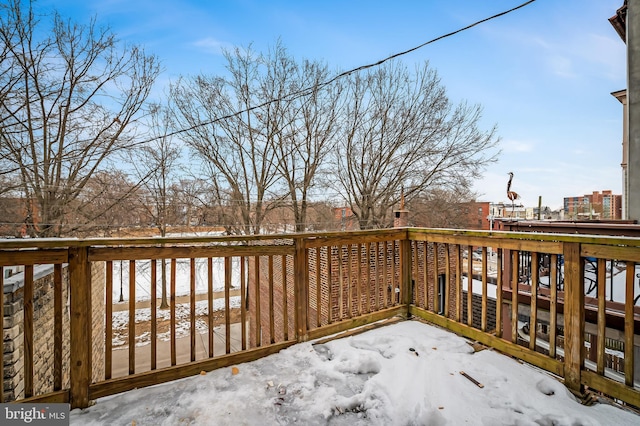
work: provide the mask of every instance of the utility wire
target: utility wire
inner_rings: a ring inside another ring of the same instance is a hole
[[[534,2],[536,0],[530,0],[510,9],[480,20],[456,30],[437,37],[407,50],[392,55],[373,63],[360,66],[347,71],[341,72],[330,79],[316,85],[304,88],[287,94],[278,98],[272,99],[257,105],[207,121],[201,122],[192,126],[167,133],[161,137],[165,138],[174,136],[194,130],[198,128],[217,123],[269,105],[273,103],[288,100],[294,100],[298,98],[306,96],[321,88],[325,87],[338,80],[357,72],[378,66],[390,60],[403,56],[420,49],[430,44],[452,36],[470,29],[481,24],[506,15],[524,7]],[[159,138],[155,137],[126,145],[126,149],[149,143]],[[0,172],[0,175],[17,171],[19,167],[10,171],[4,172]],[[73,159],[71,156],[65,159]],[[116,148],[117,151],[122,148]]]
[[[467,26],[435,38],[424,43],[404,51],[392,55],[377,62],[370,64],[361,66],[345,72],[341,73],[324,83],[321,83],[321,86],[327,85],[341,78],[351,74],[357,72],[370,68],[378,66],[388,61],[410,53],[435,42],[446,38],[467,30],[485,22],[489,21],[507,14],[524,7],[534,2],[536,0],[529,0],[521,5],[475,22]]]
[[[457,34],[489,21],[508,14],[524,7],[534,2],[536,0],[529,0],[513,8],[480,20],[464,27],[437,37],[407,50],[397,53],[375,62],[345,71],[324,82],[292,92],[288,94],[236,112],[207,121],[196,124],[188,128],[178,130],[168,133],[166,137],[173,136],[224,120],[267,106],[273,103],[285,100],[292,100],[305,96],[342,78],[357,72],[378,66],[388,61],[415,51],[433,43]],[[142,143],[150,142],[152,140],[141,142]]]

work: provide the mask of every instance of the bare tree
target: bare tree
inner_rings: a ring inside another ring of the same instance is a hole
[[[115,170],[101,170],[94,173],[83,188],[81,195],[71,204],[70,212],[66,214],[68,224],[78,224],[75,232],[87,235],[94,235],[100,233],[105,236],[120,235],[120,231],[124,228],[148,223],[148,217],[142,209],[139,201],[143,194],[139,183],[133,183],[123,171]]]
[[[182,177],[175,182],[171,188],[171,192],[176,201],[175,205],[177,210],[175,214],[180,223],[188,227],[194,225],[199,225],[202,219],[200,210],[203,205],[204,195],[207,191],[205,180],[198,178],[188,178]]]
[[[259,234],[266,213],[279,205],[282,195],[275,192],[278,175],[274,144],[276,135],[281,131],[283,117],[278,113],[282,109],[269,101],[287,93],[285,86],[271,87],[267,75],[271,61],[267,58],[255,54],[250,50],[236,49],[225,54],[229,78],[200,75],[194,78],[182,80],[172,87],[171,96],[175,104],[176,120],[178,127],[186,130],[182,137],[203,161],[203,165],[210,178],[220,211],[224,214],[225,227],[228,233],[241,234]]]
[[[335,154],[335,178],[332,185],[345,199],[357,218],[361,229],[384,227],[391,223],[391,208],[399,202],[402,186],[407,200],[426,188],[464,186],[481,172],[484,166],[496,159],[492,151],[498,140],[495,135],[495,128],[483,132],[478,128],[482,108],[462,103],[455,107],[449,101],[436,73],[425,64],[412,74],[401,64],[389,63],[366,74],[353,74],[347,83],[347,105],[341,121],[342,128]]]
[[[307,230],[307,219],[310,192],[317,184],[317,177],[335,145],[335,138],[338,129],[337,122],[340,100],[340,85],[336,83],[319,88],[321,84],[329,78],[329,71],[326,66],[315,62],[304,61],[302,65],[296,65],[281,47],[275,56],[274,67],[291,69],[288,75],[284,72],[274,74],[274,79],[270,82],[273,87],[278,87],[286,79],[291,91],[302,88],[308,89],[304,96],[294,98],[285,105],[278,101],[274,107],[283,109],[276,115],[281,121],[283,129],[275,135],[275,150],[279,173],[286,185],[291,203],[296,232],[303,232]],[[285,117],[283,121],[280,116]]]
[[[2,31],[4,34],[2,37],[2,43],[0,43],[0,102],[4,103],[9,102],[14,88],[21,80],[21,76],[17,69],[13,65],[11,58],[11,52],[16,46],[13,44],[17,38],[15,31],[19,28],[3,26]],[[0,195],[9,194],[13,196],[16,189],[20,188],[19,182],[16,178],[17,174],[8,150],[0,149]],[[0,123],[0,136],[7,132],[4,127],[4,123]],[[0,18],[0,25],[3,23]]]
[[[172,141],[171,137],[167,136],[169,123],[168,110],[154,105],[150,114],[150,129],[154,137],[152,141],[138,147],[134,155],[135,160],[132,165],[136,172],[136,176],[140,181],[148,196],[143,203],[143,207],[162,237],[166,236],[168,223],[174,223],[176,218],[172,186],[177,182],[177,163],[180,157],[180,150]]]
[[[0,237],[11,236],[16,237],[20,237],[26,229],[24,221],[24,215],[25,207],[24,202],[20,192],[14,189],[18,187],[15,181],[11,179],[8,175],[0,175]]]
[[[7,47],[6,55],[0,63],[0,75],[11,75],[10,84],[2,83],[0,122],[0,158],[9,166],[5,171],[19,176],[21,190],[31,211],[27,213],[30,232],[33,236],[59,236],[72,231],[67,221],[71,206],[76,209],[83,189],[92,176],[105,165],[114,153],[131,145],[136,136],[135,129],[140,111],[159,72],[159,66],[155,57],[147,55],[137,46],[121,48],[110,30],[97,28],[95,20],[84,26],[63,19],[56,12],[49,27],[38,19],[30,2],[24,11],[20,0],[12,0],[0,16],[0,44]]]
[[[308,215],[308,231],[336,231],[341,230],[345,220],[341,214],[342,210],[333,205],[330,201],[325,200],[321,201],[317,201],[309,202]]]
[[[155,137],[151,142],[138,148],[136,155],[137,160],[133,164],[137,175],[149,196],[143,203],[143,207],[160,233],[160,237],[165,237],[169,223],[174,223],[176,218],[173,193],[171,189],[176,179],[177,163],[180,156],[180,149],[172,143],[171,137],[167,136],[170,121],[168,109],[156,105],[151,108],[150,117],[151,121],[149,126]],[[166,258],[161,260],[161,281],[162,293],[161,308],[165,309],[169,307],[167,297]]]
[[[446,189],[436,188],[428,191],[423,191],[419,194],[415,196],[407,206],[409,213],[409,222],[413,226],[433,228],[474,229],[478,228],[478,223],[470,223],[472,211],[469,209],[477,206],[474,202],[476,195],[467,188],[462,188]]]

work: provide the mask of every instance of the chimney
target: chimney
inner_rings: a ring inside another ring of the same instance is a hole
[[[409,226],[408,225],[408,215],[409,211],[405,209],[404,189],[401,187],[401,193],[400,208],[394,211],[394,221],[393,228],[405,227]]]

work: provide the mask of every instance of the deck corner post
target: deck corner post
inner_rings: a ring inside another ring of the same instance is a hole
[[[405,318],[410,318],[409,308],[412,302],[412,275],[411,277],[412,269],[411,242],[409,239],[407,234],[404,239],[400,240],[400,252],[401,274],[402,291],[401,300],[402,305],[406,308]]]
[[[308,340],[308,292],[307,288],[308,278],[308,265],[307,250],[304,238],[294,238],[295,253],[294,256],[294,286],[295,312],[296,338],[298,342],[303,342]]]
[[[89,386],[91,382],[92,339],[91,326],[91,264],[88,257],[89,247],[69,247],[70,315],[70,398],[71,408],[85,408],[89,406]]]
[[[564,243],[564,274],[565,306],[564,321],[565,343],[565,366],[564,370],[565,384],[572,392],[582,393],[581,374],[584,349],[584,273],[583,262],[580,255],[580,243]]]

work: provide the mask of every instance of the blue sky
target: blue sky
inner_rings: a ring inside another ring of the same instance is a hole
[[[525,206],[535,206],[542,195],[544,205],[559,209],[565,196],[574,196],[606,189],[621,193],[621,170],[622,106],[610,93],[626,87],[625,45],[607,21],[624,0],[538,0],[524,8],[403,56],[401,60],[410,67],[428,60],[438,72],[451,100],[482,104],[484,129],[497,124],[502,152],[497,163],[490,166],[475,187],[483,201],[506,201],[507,172],[514,171],[513,189],[519,193]],[[324,60],[334,70],[345,70],[376,61],[520,4],[526,0],[349,1],[284,1],[112,0],[39,0],[41,6],[57,8],[63,15],[84,23],[95,14],[99,23],[109,25],[122,41],[141,45],[159,57],[165,70],[158,82],[155,93],[160,94],[169,82],[183,75],[224,73],[224,63],[220,49],[252,44],[255,51],[265,51],[279,39],[294,57]]]

